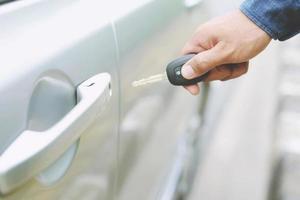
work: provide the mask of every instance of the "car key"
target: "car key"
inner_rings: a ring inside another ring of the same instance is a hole
[[[164,73],[155,75],[148,78],[142,79],[138,81],[134,81],[132,84],[133,87],[136,87],[161,81],[164,80],[169,80],[170,83],[177,86],[184,86],[196,84],[199,82],[203,81],[207,76],[209,72],[208,72],[201,76],[193,79],[186,79],[182,76],[181,71],[183,65],[196,55],[197,54],[189,54],[182,56],[174,60],[167,65],[166,72]]]

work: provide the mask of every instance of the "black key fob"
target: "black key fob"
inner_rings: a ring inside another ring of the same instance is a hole
[[[202,81],[207,77],[208,73],[208,72],[205,74],[199,77],[192,79],[186,79],[182,76],[181,71],[182,66],[186,63],[197,54],[188,54],[183,56],[182,56],[174,60],[167,65],[166,71],[169,82],[174,85],[179,86],[184,86],[196,84]]]

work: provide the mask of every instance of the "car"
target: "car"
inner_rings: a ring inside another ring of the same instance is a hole
[[[111,199],[125,200],[156,199],[166,200],[179,198],[187,194],[194,175],[199,152],[199,134],[205,101],[208,91],[205,86],[200,96],[194,98],[180,87],[171,86],[167,81],[136,87],[131,86],[134,81],[164,72],[168,62],[180,55],[180,49],[206,14],[199,0],[114,0],[110,1],[94,0],[23,0],[21,1],[2,1],[0,8],[0,24],[1,80],[0,117],[1,121],[0,136],[0,199],[7,200],[37,200],[70,199],[74,200]]]

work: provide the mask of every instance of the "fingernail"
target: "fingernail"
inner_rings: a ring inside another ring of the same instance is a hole
[[[194,72],[193,68],[189,65],[185,65],[184,67],[183,65],[181,72],[183,77],[188,79],[193,78],[194,74]]]

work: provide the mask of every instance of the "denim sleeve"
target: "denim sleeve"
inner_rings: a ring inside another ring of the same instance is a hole
[[[300,0],[247,0],[242,3],[240,10],[257,25],[272,37],[273,39],[282,41],[290,38],[300,32]]]

